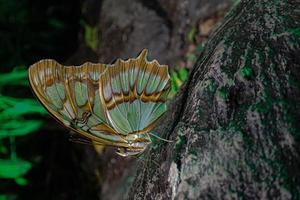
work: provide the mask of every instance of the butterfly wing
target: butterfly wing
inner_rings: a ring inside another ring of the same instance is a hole
[[[53,60],[48,59],[37,62],[29,68],[29,78],[30,84],[34,92],[44,107],[61,123],[96,143],[100,144],[125,147],[128,146],[127,142],[110,126],[106,119],[104,110],[100,101],[99,90],[99,79],[100,75],[107,67],[103,64],[98,64],[86,63],[80,66],[63,66]]]
[[[130,59],[126,61],[118,60],[113,66],[108,66],[104,73],[100,77],[100,97],[108,120],[110,124],[116,131],[125,136],[145,133],[150,131],[158,120],[166,110],[166,102],[168,94],[170,90],[170,79],[166,65],[160,65],[156,60],[149,62],[146,60],[147,50],[143,50],[139,56],[135,59]]]

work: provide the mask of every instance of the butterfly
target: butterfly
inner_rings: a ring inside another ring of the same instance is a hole
[[[150,132],[155,126],[167,109],[166,101],[171,87],[170,78],[167,65],[161,65],[155,60],[149,62],[147,59],[148,50],[144,49],[137,57],[126,60],[118,59],[114,64],[96,64],[88,62],[78,66],[63,66],[54,60],[46,59],[40,61],[30,66],[28,70],[30,86],[38,99],[41,103],[53,117],[65,126],[77,133],[84,139],[81,141],[92,141],[94,144],[117,147],[117,154],[124,156],[137,155],[144,151],[151,142],[150,135],[155,135]]]

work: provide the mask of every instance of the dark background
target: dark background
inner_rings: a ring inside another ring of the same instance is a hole
[[[150,60],[155,58],[162,64],[169,64],[172,80],[172,92],[174,96],[186,78],[186,74],[193,65],[201,52],[208,36],[212,29],[221,22],[225,14],[235,1],[218,0],[210,1],[184,0],[174,1],[170,0],[136,1],[129,0],[83,1],[76,0],[70,1],[0,0],[0,109],[1,115],[0,136],[0,167],[6,165],[11,171],[23,161],[31,163],[30,169],[24,174],[12,178],[0,177],[0,199],[119,199],[126,195],[135,172],[136,162],[145,162],[145,158],[121,158],[116,156],[113,149],[109,148],[96,151],[93,146],[81,145],[69,141],[68,130],[62,127],[47,114],[34,98],[29,87],[26,71],[30,65],[41,59],[52,58],[63,64],[79,65],[87,61],[109,63],[119,57],[124,59],[134,57],[144,48],[148,48]],[[31,127],[30,131],[25,131],[26,126]],[[11,136],[14,131],[21,134]],[[17,155],[17,159],[12,155],[15,151]],[[36,123],[35,127],[29,126]]]

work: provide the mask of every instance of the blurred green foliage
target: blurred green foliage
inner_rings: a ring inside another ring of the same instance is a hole
[[[0,90],[2,90],[2,87],[9,83],[9,85],[19,85],[28,86],[27,75],[27,70],[23,67],[16,67],[9,73],[4,73],[0,74]]]
[[[181,68],[177,70],[173,69],[172,69],[170,73],[171,75],[171,90],[170,97],[173,97],[177,93],[184,82],[185,81],[187,80],[189,71],[188,70],[187,68]]]
[[[31,169],[32,165],[30,162],[20,159],[12,159],[8,160],[0,160],[0,178],[8,178],[13,179],[20,180],[23,175],[24,175]],[[23,183],[25,182],[24,180]]]
[[[70,3],[66,1],[54,1],[16,0],[0,0],[0,54],[0,71],[4,71],[8,72],[13,67],[21,65],[27,66],[43,58],[53,58],[57,60],[61,60],[70,56],[77,46],[78,33],[79,29],[80,7],[78,7],[78,0],[74,0],[74,3]],[[77,8],[78,12],[74,12]]]
[[[85,44],[89,47],[94,51],[96,51],[99,43],[99,31],[97,26],[92,26],[87,23],[83,20],[81,20],[81,25],[83,26],[84,30],[84,36]]]
[[[23,98],[16,98],[8,96],[3,95],[3,92],[6,87],[11,86],[17,87],[24,86],[28,86],[27,75],[27,71],[25,68],[21,68],[17,67],[12,72],[0,74],[0,121],[1,119],[0,128],[0,140],[4,140],[9,138],[9,151],[2,141],[0,144],[0,155],[3,154],[5,155],[0,156],[5,158],[0,159],[0,178],[13,179],[20,185],[27,185],[27,180],[21,177],[24,175],[32,168],[32,164],[29,162],[18,158],[17,155],[15,143],[15,137],[21,136],[32,133],[37,130],[42,126],[43,122],[42,120],[37,120],[27,119],[25,115],[41,114],[39,115],[46,114],[45,110],[41,107],[37,101],[33,99]],[[10,155],[6,155],[10,152]]]
[[[46,58],[52,58],[61,61],[65,60],[73,54],[77,47],[78,33],[80,29],[79,21],[81,16],[80,0],[75,0],[71,2],[63,1],[9,0],[0,0],[0,105],[0,200],[17,199],[15,186],[24,186],[28,184],[28,180],[24,177],[33,166],[32,161],[27,160],[18,156],[18,146],[20,139],[27,135],[35,132],[40,129],[43,124],[43,120],[40,116],[47,113],[33,97],[30,91],[27,76],[27,67],[38,60]],[[17,184],[11,185],[9,180],[13,180]],[[10,183],[6,188],[6,183]]]
[[[0,195],[0,200],[16,200],[16,196],[17,197],[15,194],[7,194],[5,195]]]
[[[196,26],[193,26],[189,32],[188,32],[187,36],[188,42],[193,43],[195,43],[197,34],[198,34],[198,30]]]

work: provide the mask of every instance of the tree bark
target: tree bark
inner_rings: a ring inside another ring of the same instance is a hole
[[[212,35],[194,67],[184,88],[170,104],[168,114],[155,131],[161,136],[174,141],[169,143],[161,142],[152,145],[144,160],[139,163],[137,174],[129,192],[128,199],[277,199],[300,199],[300,131],[299,127],[300,113],[300,29],[300,2],[295,0],[284,1],[272,0],[252,0],[241,2],[228,14],[224,22]]]

